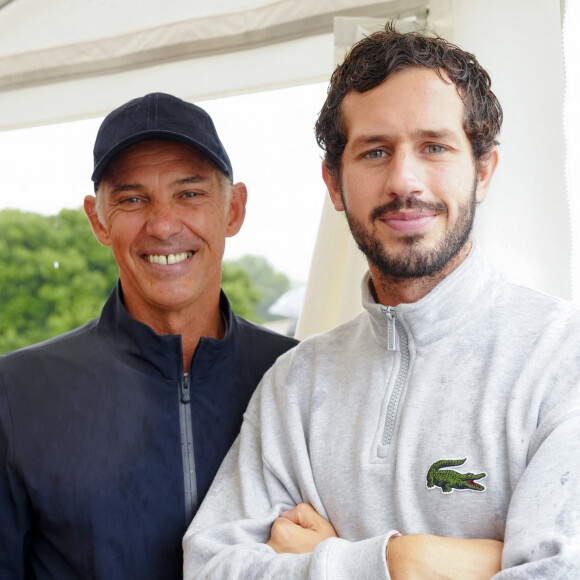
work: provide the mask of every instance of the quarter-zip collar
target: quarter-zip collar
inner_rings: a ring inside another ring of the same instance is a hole
[[[98,331],[116,344],[115,355],[123,359],[127,363],[140,371],[176,381],[180,380],[182,373],[182,354],[181,335],[160,335],[148,326],[134,319],[128,312],[123,303],[120,281],[118,281],[105,306],[98,324]],[[233,339],[237,322],[225,295],[222,291],[220,298],[220,311],[226,323],[226,335],[223,339],[201,338],[195,353],[197,374],[207,372],[228,346]]]
[[[426,346],[454,332],[460,328],[481,309],[494,299],[505,282],[493,268],[474,241],[470,254],[456,269],[419,301],[412,303],[404,303],[397,305],[394,309],[396,317],[406,328],[411,335],[416,346]],[[376,303],[370,290],[370,274],[368,271],[362,282],[362,297],[363,305],[370,317],[372,331],[375,340],[386,348],[389,343],[389,327],[385,313],[385,307]]]

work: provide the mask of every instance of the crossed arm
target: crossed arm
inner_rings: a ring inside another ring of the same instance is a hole
[[[394,537],[390,540],[388,550],[388,564],[391,580],[408,580],[424,578],[435,580],[487,580],[501,570],[501,555],[503,544],[495,540],[448,538],[432,535],[419,534]],[[303,503],[283,513],[277,518],[272,526],[270,540],[266,543],[278,553],[301,553],[312,552],[320,542],[337,535],[332,525],[317,513],[311,505]]]
[[[348,577],[412,580],[416,578],[478,580],[498,574],[498,578],[525,580],[542,577],[578,578],[580,515],[580,504],[573,499],[580,495],[580,479],[573,476],[578,460],[571,447],[580,432],[580,413],[568,399],[562,402],[563,409],[555,409],[535,436],[526,459],[528,464],[510,490],[510,501],[505,523],[505,546],[493,540],[462,539],[424,534],[415,534],[392,538],[388,545],[388,568],[385,549],[392,530],[386,508],[372,511],[381,502],[367,494],[346,494],[342,500],[335,501],[330,490],[321,498],[322,472],[317,482],[310,465],[309,439],[299,430],[291,430],[289,423],[301,425],[303,418],[297,415],[297,407],[284,399],[278,404],[284,411],[273,414],[267,404],[268,417],[276,416],[275,421],[262,421],[261,398],[255,398],[248,409],[240,437],[224,461],[213,486],[184,538],[184,578],[191,580],[202,578],[324,578],[331,580]],[[336,517],[336,526],[344,537],[338,538],[333,527],[320,515]],[[310,502],[315,508],[304,507],[304,501]],[[365,526],[357,525],[365,518]],[[500,572],[500,557],[504,566]]]
[[[371,577],[395,580],[487,580],[500,570],[502,543],[491,540],[470,540],[418,534],[391,538],[388,544],[388,567],[385,552],[389,530],[372,538],[350,541],[338,538],[334,527],[315,510],[325,510],[318,496],[314,480],[307,468],[297,477],[294,472],[283,471],[288,467],[280,454],[273,454],[276,466],[264,463],[259,432],[251,422],[246,421],[240,437],[225,460],[213,486],[184,539],[184,578],[190,580],[205,578],[318,578]],[[313,498],[317,509],[304,502],[305,498]],[[295,506],[280,514],[280,506]]]

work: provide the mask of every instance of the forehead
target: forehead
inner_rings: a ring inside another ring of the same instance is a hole
[[[389,76],[383,83],[372,89],[363,93],[351,91],[344,98],[341,111],[348,142],[362,134],[377,132],[397,133],[401,131],[454,131],[465,136],[464,125],[465,106],[454,84],[447,79],[443,73],[443,80],[435,70],[419,67],[414,67],[399,71]]]
[[[158,172],[165,171],[169,168],[175,169],[180,168],[187,171],[204,175],[217,174],[217,168],[207,157],[198,150],[188,145],[173,141],[163,140],[148,140],[131,145],[122,151],[113,158],[106,170],[102,180],[108,180],[128,173],[134,175],[147,172]]]

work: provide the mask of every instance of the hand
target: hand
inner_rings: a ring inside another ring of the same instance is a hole
[[[410,535],[391,538],[388,549],[388,566],[392,580],[417,580],[427,578],[431,580],[487,580],[501,570],[501,558],[503,543],[495,540],[450,538],[431,535]]]
[[[299,553],[312,552],[320,542],[328,538],[337,536],[333,526],[328,521],[318,514],[310,504],[302,503],[291,510],[284,512],[274,521],[271,531],[271,539],[266,543],[278,553]]]

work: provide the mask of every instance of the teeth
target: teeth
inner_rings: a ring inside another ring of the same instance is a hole
[[[184,253],[164,255],[146,255],[145,258],[151,263],[165,265],[169,264],[170,265],[179,263],[187,259],[194,254],[192,252],[184,252]]]

